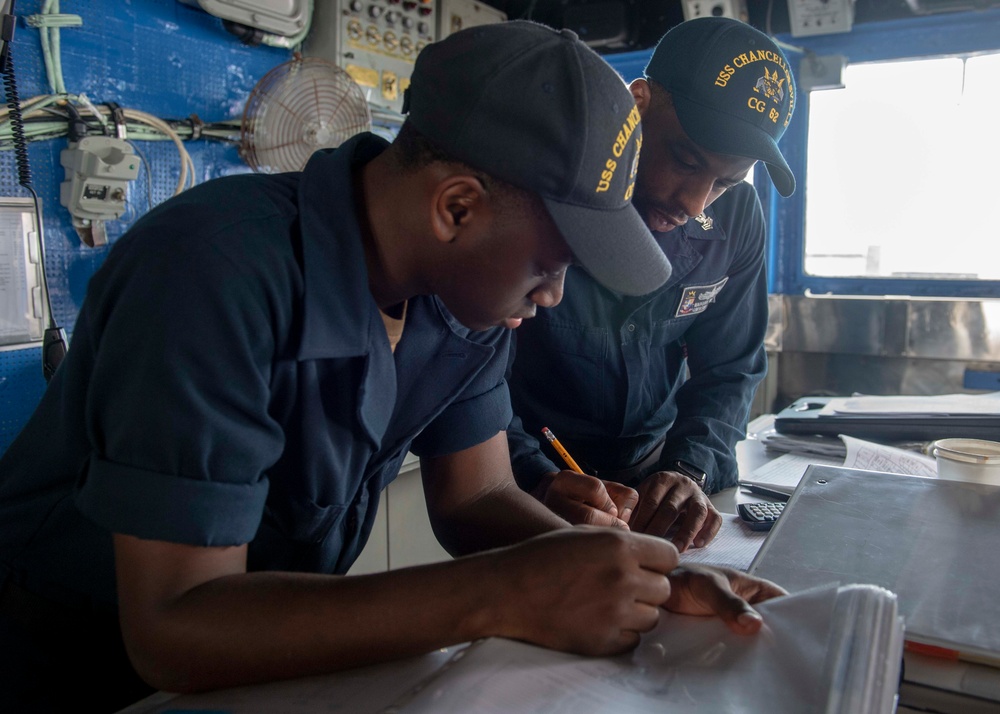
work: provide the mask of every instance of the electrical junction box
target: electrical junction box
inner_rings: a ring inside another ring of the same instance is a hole
[[[749,18],[747,7],[745,0],[683,0],[683,7],[684,19],[688,20],[703,17],[725,17],[738,20],[746,23]]]
[[[853,21],[853,0],[788,0],[789,19],[791,35],[796,37],[839,33],[848,32],[852,29]]]
[[[199,7],[206,12],[220,18],[258,29],[268,33],[286,36],[293,36],[304,30],[308,23],[309,2],[305,0],[178,0],[184,4]],[[315,0],[316,5],[326,4],[331,0]]]
[[[90,246],[106,244],[103,222],[120,217],[126,208],[127,189],[129,182],[137,178],[140,162],[131,145],[125,140],[103,136],[86,137],[60,152],[60,162],[65,170],[65,179],[60,186],[60,203],[72,214],[74,226],[84,241]]]
[[[409,85],[416,56],[428,44],[437,40],[438,10],[434,0],[317,0],[314,5],[311,29],[305,41],[303,54],[331,61],[345,70],[361,88],[370,104],[397,113],[401,112],[404,92]]]
[[[502,22],[506,21],[507,17],[505,13],[477,0],[440,0],[438,20],[438,40],[443,39],[451,34],[470,27]]]

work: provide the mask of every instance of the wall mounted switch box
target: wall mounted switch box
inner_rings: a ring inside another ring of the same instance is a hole
[[[128,184],[137,177],[140,164],[139,158],[127,141],[112,137],[97,136],[87,137],[61,151],[60,162],[65,170],[65,179],[60,186],[60,203],[72,214],[74,227],[84,242],[89,246],[103,245],[107,242],[103,222],[119,218],[125,210]]]
[[[306,0],[179,0],[184,4],[199,7],[206,12],[222,19],[237,23],[269,33],[285,36],[293,36],[303,31],[308,24],[310,7]],[[316,0],[316,4],[329,2],[331,0]]]

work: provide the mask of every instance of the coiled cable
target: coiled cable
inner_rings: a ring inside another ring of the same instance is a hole
[[[8,14],[3,16],[0,32],[4,41],[3,49],[0,53],[0,69],[9,115],[19,185],[29,192],[33,201],[38,238],[41,273],[45,286],[46,314],[47,326],[44,332],[42,348],[43,377],[49,381],[67,352],[67,340],[65,332],[55,321],[48,289],[45,265],[45,247],[39,199],[32,185],[29,161],[18,92],[16,84],[11,48],[15,18],[13,14],[14,1],[12,0]]]

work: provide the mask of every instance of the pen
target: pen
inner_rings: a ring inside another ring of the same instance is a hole
[[[584,474],[584,472],[570,455],[563,445],[560,443],[551,430],[543,426],[542,432],[568,466],[577,473]]]
[[[767,486],[754,483],[744,482],[739,483],[740,488],[744,489],[752,493],[776,499],[786,503],[790,499],[790,494],[784,492]]]

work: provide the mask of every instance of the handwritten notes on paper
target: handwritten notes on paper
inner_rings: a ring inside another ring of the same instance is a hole
[[[763,465],[742,480],[794,489],[798,484],[807,467],[812,464],[836,465],[862,470],[931,477],[937,476],[935,459],[918,452],[868,441],[841,434],[840,438],[846,446],[846,456],[842,459],[799,454],[786,454]]]
[[[931,477],[937,477],[936,461],[932,458],[916,452],[866,441],[845,435],[840,435],[847,448],[847,455],[842,466],[864,470]]]

